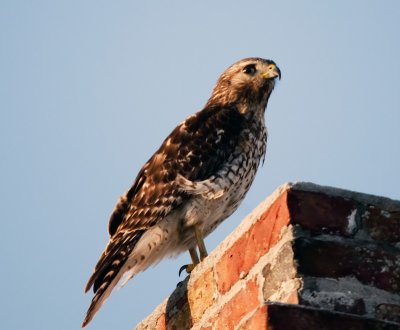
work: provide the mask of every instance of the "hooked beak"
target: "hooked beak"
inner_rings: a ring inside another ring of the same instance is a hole
[[[281,77],[281,72],[279,68],[274,64],[270,64],[269,66],[268,64],[267,70],[261,74],[263,78],[267,79],[271,79],[278,78],[280,81]]]

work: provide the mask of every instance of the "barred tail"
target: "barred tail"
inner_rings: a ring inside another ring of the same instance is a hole
[[[142,235],[144,231],[137,231],[133,233],[124,233],[118,234],[112,238],[97,264],[94,271],[85,288],[85,292],[89,291],[92,286],[95,294],[92,300],[82,325],[83,328],[89,323],[97,312],[103,305],[122,276],[127,269],[124,266],[128,258]]]
[[[101,285],[96,292],[93,298],[89,307],[85,318],[82,324],[82,327],[85,327],[92,319],[97,312],[102,306],[111,293],[111,292],[120,279],[122,275],[118,270],[111,270],[107,274],[108,276],[104,280]]]

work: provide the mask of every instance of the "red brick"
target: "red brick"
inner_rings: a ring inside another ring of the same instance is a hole
[[[192,283],[190,283],[188,290],[188,300],[192,319],[194,324],[199,321],[206,310],[208,308],[214,303],[214,298],[216,290],[216,287],[213,276],[212,268],[209,268],[198,278]]]
[[[158,319],[157,321],[155,330],[166,330],[166,319],[165,314],[162,314]]]
[[[297,290],[294,290],[288,295],[286,297],[283,301],[290,304],[298,304],[299,302],[299,295]]]
[[[231,300],[226,303],[215,317],[211,323],[213,325],[213,329],[224,330],[229,330],[233,329],[240,321],[244,316],[253,310],[260,305],[259,298],[259,288],[255,281],[256,280],[252,280],[247,282],[246,286],[237,293]]]
[[[239,280],[241,273],[247,274],[254,265],[279,239],[282,227],[286,226],[289,222],[289,216],[286,204],[286,199],[287,195],[285,191],[256,222],[253,226],[226,251],[216,265],[216,269],[218,282],[217,281],[218,290],[222,293],[229,291],[232,286]]]
[[[252,315],[250,319],[245,322],[239,329],[242,330],[266,330],[267,328],[267,309],[265,305],[260,308]]]

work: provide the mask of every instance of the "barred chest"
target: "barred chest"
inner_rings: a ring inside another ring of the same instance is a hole
[[[223,189],[224,192],[220,198],[213,200],[203,200],[203,206],[209,215],[204,217],[204,230],[206,235],[213,231],[217,226],[234,212],[243,200],[251,185],[254,179],[261,160],[264,158],[266,150],[267,133],[264,121],[251,124],[250,126],[242,131],[239,143],[235,150],[223,168],[218,173],[215,179]]]
[[[265,156],[266,146],[266,132],[265,125],[261,127],[251,127],[250,129],[243,131],[241,140],[239,145],[236,149],[234,153],[232,162],[227,164],[227,172],[225,180],[227,181],[227,197],[229,197],[229,202],[227,206],[228,210],[232,213],[238,206],[245,196],[252,183],[261,160]]]

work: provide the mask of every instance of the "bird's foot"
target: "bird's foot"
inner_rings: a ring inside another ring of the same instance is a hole
[[[185,264],[187,265],[183,265],[179,270],[179,277],[184,269],[187,273],[190,274],[196,266],[195,264]]]

